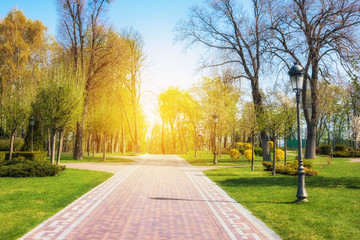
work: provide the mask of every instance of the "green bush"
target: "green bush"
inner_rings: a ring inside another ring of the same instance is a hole
[[[335,157],[352,157],[351,152],[345,151],[335,151],[333,155]]]
[[[263,151],[261,147],[258,147],[254,148],[254,151],[255,155],[259,156],[263,156]]]
[[[10,139],[6,139],[4,140],[0,140],[0,151],[9,151],[10,149]],[[24,143],[24,140],[20,138],[14,140],[14,144],[13,149],[20,150],[22,147]]]
[[[241,148],[242,149],[239,149],[240,154],[243,155],[244,155],[245,149]]]
[[[24,157],[15,158],[10,161],[6,161],[0,168],[0,177],[36,177],[57,176],[61,171],[65,170],[65,166],[54,165],[46,161],[37,160],[33,161],[26,160]]]
[[[0,165],[3,165],[1,164],[5,161],[6,153],[6,152],[0,152]]]
[[[275,172],[279,174],[288,175],[294,176],[297,175],[298,166],[298,162],[296,161],[292,161],[294,162],[290,162],[286,165],[276,165],[276,169]],[[312,169],[312,164],[309,160],[305,160],[304,163],[304,169],[306,173],[306,176],[316,176],[318,175],[318,171],[314,169]],[[264,161],[262,163],[265,168],[264,170],[267,171],[272,171],[273,167],[273,166],[272,162],[268,162]]]
[[[347,146],[343,145],[335,145],[334,150],[335,151],[346,151],[347,150]]]
[[[24,157],[25,158],[32,161],[41,161],[46,159],[46,153],[44,152],[38,151],[34,152],[36,151],[32,152],[13,152],[12,158]],[[8,153],[7,151],[5,159],[9,159],[9,152]]]
[[[230,148],[222,148],[222,154],[227,155],[225,154],[229,154]]]
[[[321,153],[319,154],[330,155],[331,151],[331,146],[329,145],[323,145],[319,147],[321,148],[320,149]]]
[[[351,150],[350,152],[349,150],[350,155],[353,157],[360,157],[360,151]]]

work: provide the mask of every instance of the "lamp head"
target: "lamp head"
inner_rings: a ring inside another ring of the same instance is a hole
[[[288,73],[290,77],[290,81],[292,85],[293,91],[302,90],[303,84],[304,74],[304,70],[296,61],[293,66],[290,69]]]

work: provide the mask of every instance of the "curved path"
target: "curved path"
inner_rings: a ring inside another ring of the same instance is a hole
[[[133,158],[136,162],[130,165],[124,166],[110,179],[92,190],[40,225],[25,235],[22,239],[173,239],[280,239],[276,234],[230,197],[221,189],[201,172],[190,165],[180,157],[171,155],[146,155]]]

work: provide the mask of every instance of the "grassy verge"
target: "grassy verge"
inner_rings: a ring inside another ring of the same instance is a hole
[[[91,156],[84,155],[83,158],[83,160],[74,160],[72,154],[61,154],[60,164],[63,163],[74,163],[89,162],[93,162],[112,163],[133,162],[132,160],[124,158],[117,154],[107,155],[106,157],[106,161],[103,161],[102,159],[102,155],[98,154],[96,154],[93,158],[92,154]],[[50,161],[50,157],[48,157],[49,162]]]
[[[0,178],[0,239],[17,239],[36,226],[59,211],[79,197],[88,191],[109,178],[114,174],[109,173],[84,170],[67,169],[59,177],[29,178]]]
[[[250,172],[250,168],[226,168],[206,171],[205,174],[220,186],[233,198],[249,210],[284,239],[302,239],[306,240],[337,239],[357,239],[360,235],[360,163],[350,163],[348,159],[333,159],[329,165],[329,159],[323,156],[314,160],[314,168],[319,170],[319,175],[315,177],[306,177],[306,186],[309,197],[309,203],[295,203],[297,187],[297,177],[279,175],[272,177],[269,172],[264,172],[262,166],[257,166],[254,172]]]

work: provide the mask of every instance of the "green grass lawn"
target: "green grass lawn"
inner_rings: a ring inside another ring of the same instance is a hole
[[[36,226],[59,211],[82,195],[87,192],[113,175],[114,174],[95,171],[68,169],[56,177],[30,178],[0,178],[0,239],[17,239]]]
[[[337,239],[359,239],[360,233],[360,163],[350,163],[348,159],[333,159],[328,166],[328,158],[321,156],[314,161],[314,168],[319,171],[319,175],[315,177],[306,177],[306,185],[309,203],[295,203],[297,187],[297,177],[279,175],[272,177],[270,172],[263,171],[263,167],[258,164],[253,173],[249,168],[225,168],[205,171],[206,175],[221,187],[233,198],[249,210],[284,239],[302,239],[306,240]],[[289,157],[294,160],[294,155]]]
[[[60,163],[61,166],[61,163],[74,163],[89,162],[93,162],[112,163],[133,162],[132,160],[128,159],[125,158],[127,157],[121,157],[120,154],[110,154],[112,155],[107,154],[106,159],[106,161],[103,161],[102,158],[102,154],[95,154],[94,158],[91,154],[90,156],[86,155],[83,156],[83,160],[74,160],[72,154],[68,154],[64,153],[66,154],[61,154]],[[50,157],[48,157],[49,162],[50,161]]]

